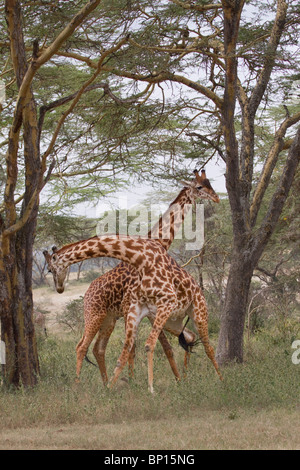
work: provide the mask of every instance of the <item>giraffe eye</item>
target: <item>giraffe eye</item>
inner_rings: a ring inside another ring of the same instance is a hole
[[[198,186],[197,189],[199,190],[203,188],[202,186]]]

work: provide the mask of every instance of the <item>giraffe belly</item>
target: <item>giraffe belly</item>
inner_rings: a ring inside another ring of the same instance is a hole
[[[190,316],[192,313],[193,307],[190,302],[179,306],[178,308],[174,310],[168,319],[164,327],[168,331],[174,334],[180,334],[182,330],[182,323],[185,316],[188,315]],[[157,309],[156,305],[147,303],[143,305],[142,310],[142,317],[148,316],[154,321],[156,314]]]

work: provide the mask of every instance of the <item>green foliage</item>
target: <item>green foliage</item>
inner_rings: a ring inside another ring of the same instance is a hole
[[[52,243],[57,244],[58,247],[78,240],[89,238],[95,235],[95,229],[97,224],[96,220],[83,217],[70,216],[59,214],[60,215],[53,214],[53,209],[45,206],[40,206],[40,216],[38,220],[36,243],[36,247]]]
[[[147,390],[146,358],[143,348],[143,342],[139,343],[135,371],[135,377],[129,384],[123,381],[114,389],[109,390],[103,386],[98,369],[87,363],[83,364],[81,383],[75,384],[75,348],[77,340],[73,338],[58,339],[50,336],[39,344],[41,369],[41,377],[35,390],[17,390],[13,393],[3,387],[0,390],[1,425],[12,427],[46,426],[76,423],[81,425],[97,423],[132,423],[165,419],[169,421],[183,418],[187,420],[196,414],[201,416],[209,410],[224,414],[229,420],[236,419],[241,415],[254,414],[264,410],[269,413],[274,410],[287,412],[299,406],[300,382],[300,366],[294,365],[291,360],[292,349],[289,341],[275,341],[275,337],[265,337],[262,333],[246,344],[245,363],[232,365],[223,369],[224,383],[218,380],[201,346],[197,347],[197,352],[192,355],[187,377],[179,383],[175,382],[166,360],[157,347],[155,355],[155,384],[156,394],[152,397]],[[107,358],[109,374],[113,371],[117,354],[121,347],[121,342],[115,336],[110,342]],[[174,342],[174,348],[178,364],[182,365],[183,353]]]
[[[84,326],[83,307],[83,297],[68,302],[62,313],[58,313],[56,319],[58,323],[62,325],[75,332],[82,331]]]

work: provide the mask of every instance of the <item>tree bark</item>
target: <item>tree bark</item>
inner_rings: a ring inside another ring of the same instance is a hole
[[[33,248],[39,204],[39,194],[45,183],[43,178],[46,170],[46,156],[40,157],[40,140],[41,130],[38,125],[37,110],[32,87],[33,79],[38,68],[48,61],[62,44],[98,5],[100,0],[90,1],[79,11],[55,40],[42,54],[38,56],[38,43],[34,41],[32,60],[28,66],[23,31],[21,3],[17,0],[5,0],[5,13],[10,43],[10,50],[18,91],[18,95],[12,123],[9,134],[6,162],[7,173],[4,199],[5,217],[0,217],[0,295],[1,339],[5,344],[6,355],[5,376],[6,382],[14,385],[33,386],[37,383],[39,372],[39,364],[33,318],[32,280]],[[18,179],[18,159],[23,157],[25,167],[25,186],[21,210],[17,208],[15,200],[15,190]],[[24,156],[19,155],[19,140],[22,126],[23,130]]]
[[[16,110],[14,124],[11,129],[6,159],[8,172],[5,196],[6,217],[2,229],[0,241],[1,251],[0,276],[2,281],[1,286],[1,329],[6,348],[7,363],[5,369],[7,382],[16,385],[32,386],[36,384],[39,371],[39,366],[32,314],[33,307],[32,294],[32,267],[33,259],[32,255],[38,207],[38,194],[41,188],[42,178],[40,161],[36,106],[30,86],[25,95],[19,100],[19,106]],[[13,64],[19,90],[22,86],[23,80],[28,70],[25,47],[22,29],[22,16],[19,2],[13,1],[6,1],[6,17],[10,39]],[[23,130],[25,175],[25,190],[21,210],[18,217],[14,200],[14,189],[16,184],[18,171],[17,161],[19,132],[23,123]]]
[[[220,365],[234,361],[243,362],[243,336],[246,310],[250,285],[253,272],[253,263],[243,254],[248,251],[245,246],[245,250],[233,251],[233,256],[228,277],[225,300],[222,313],[221,322],[221,326],[216,354],[217,361]]]
[[[253,234],[249,231],[248,239],[236,233],[235,239],[240,243],[235,243],[232,253],[232,259],[227,283],[225,300],[221,320],[221,325],[216,355],[219,365],[224,364],[234,361],[243,362],[243,343],[245,316],[247,307],[248,297],[253,271],[257,265],[262,254],[274,231],[285,202],[287,198],[300,161],[300,126],[298,128],[289,151],[280,181],[272,199],[268,210],[259,229]],[[242,240],[247,240],[243,245]]]
[[[223,129],[226,148],[226,184],[231,208],[233,232],[233,243],[231,264],[226,289],[226,295],[221,320],[221,325],[217,350],[217,359],[220,365],[232,361],[243,362],[243,336],[248,297],[253,271],[274,230],[293,180],[299,158],[297,154],[298,131],[294,141],[293,150],[289,153],[281,181],[259,230],[254,230],[254,224],[265,189],[268,184],[267,178],[271,175],[278,156],[283,147],[282,139],[285,134],[286,129],[298,120],[299,116],[295,115],[292,119],[287,119],[278,132],[269,158],[271,162],[264,172],[269,171],[264,181],[267,181],[256,194],[251,207],[250,198],[252,183],[254,152],[254,124],[256,111],[261,101],[269,80],[275,61],[276,52],[285,24],[287,5],[284,0],[278,0],[276,16],[269,42],[267,54],[256,84],[249,100],[239,85],[237,74],[237,65],[236,46],[238,34],[240,17],[244,2],[240,1],[223,0],[224,22],[224,40],[226,75],[223,112]],[[235,107],[237,96],[239,96],[243,119],[241,149],[239,152],[235,130]]]

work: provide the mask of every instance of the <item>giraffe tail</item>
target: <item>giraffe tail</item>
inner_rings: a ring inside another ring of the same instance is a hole
[[[191,350],[201,342],[201,341],[199,338],[194,341],[188,343],[185,338],[184,335],[183,330],[178,337],[179,344],[184,350],[190,353],[194,352]]]
[[[90,360],[86,354],[85,359],[88,363],[93,365],[93,366],[97,367],[97,365]]]
[[[182,330],[182,331],[178,337],[179,344],[183,349],[189,353],[190,353],[194,352],[191,350],[201,342],[201,341],[199,338],[194,341],[192,341],[188,343],[185,338],[184,334],[184,330],[189,320],[189,318],[188,318]]]

